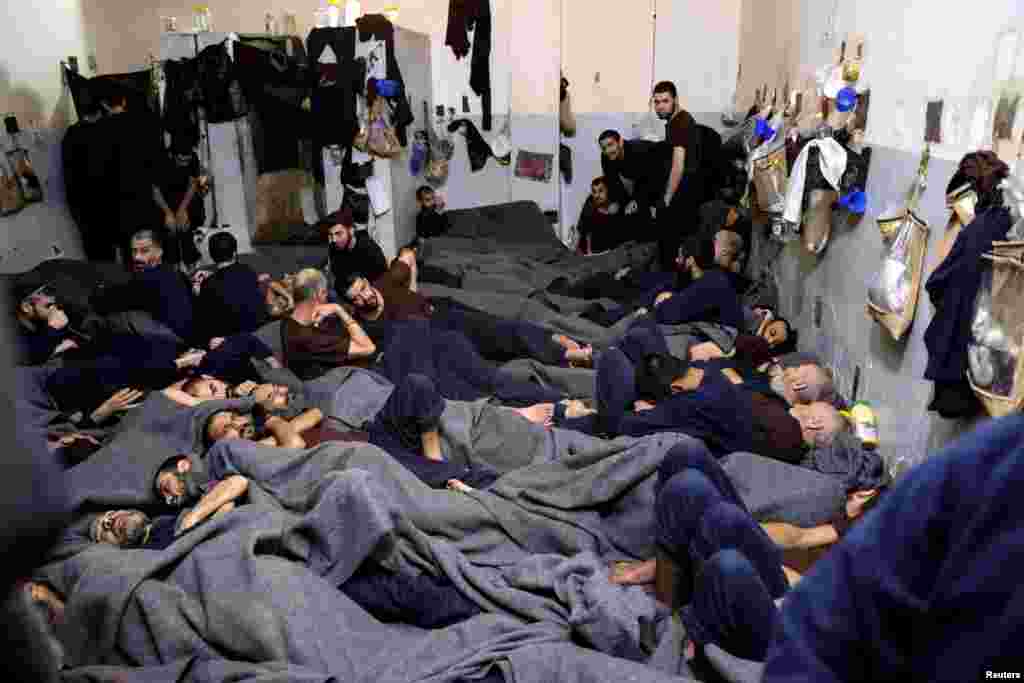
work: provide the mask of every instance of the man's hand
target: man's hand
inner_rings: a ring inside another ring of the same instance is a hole
[[[119,391],[106,400],[106,401],[93,411],[91,418],[94,423],[101,423],[115,414],[126,411],[136,406],[135,402],[142,398],[143,392],[129,387]]]
[[[69,350],[79,348],[79,347],[76,341],[71,339],[66,339],[59,344],[55,349],[52,356],[56,356],[61,354]]]
[[[97,446],[101,445],[99,441],[94,437],[88,434],[81,433],[77,433],[68,434],[61,437],[58,441],[59,447],[66,447],[71,445],[76,441],[83,440],[91,443]]]
[[[181,534],[186,532],[197,525],[201,521],[194,511],[189,511],[182,516],[177,533]]]
[[[725,355],[719,347],[714,342],[702,342],[691,347],[689,353],[691,361],[706,361],[725,357]]]
[[[175,213],[169,209],[164,209],[164,224],[166,228],[173,231],[177,224],[177,219]]]
[[[201,290],[202,285],[211,274],[209,271],[200,270],[192,275],[192,285],[194,294],[198,296]]]
[[[661,304],[671,298],[672,298],[673,294],[672,292],[662,292],[657,296],[653,305],[657,306]]]
[[[188,367],[196,367],[201,363],[207,352],[197,349],[191,349],[176,359],[176,366],[180,369]]]
[[[474,489],[458,479],[451,479],[446,482],[446,487],[450,490],[462,493],[468,493],[474,491]]]
[[[412,248],[404,247],[399,253],[397,258],[411,268],[416,268],[416,253]]]
[[[190,226],[190,219],[186,207],[180,207],[175,214],[175,219],[176,225],[180,228],[186,228]]]
[[[335,303],[325,303],[317,306],[314,310],[312,316],[312,321],[315,326],[319,326],[322,321],[334,315],[341,317],[343,321],[346,319],[346,313],[340,305]]]
[[[69,320],[65,312],[59,306],[53,306],[50,310],[47,316],[47,324],[51,329],[60,330],[67,326],[69,322]]]
[[[239,397],[245,397],[251,394],[254,389],[259,385],[255,382],[250,380],[240,384],[235,387],[234,394]]]
[[[634,403],[634,411],[638,412],[650,410],[655,408],[655,405],[646,401],[640,400],[636,400]]]
[[[216,337],[211,339],[209,343],[209,348],[211,351],[216,349],[222,345],[225,341],[225,337]]]

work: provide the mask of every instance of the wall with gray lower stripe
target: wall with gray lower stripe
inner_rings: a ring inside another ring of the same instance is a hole
[[[966,429],[966,422],[946,420],[926,411],[933,385],[922,378],[928,359],[923,336],[935,312],[922,285],[913,326],[901,342],[894,342],[887,331],[868,318],[865,307],[868,287],[880,268],[885,252],[875,219],[889,204],[902,202],[916,174],[920,157],[885,147],[874,147],[868,186],[869,205],[866,216],[856,227],[849,227],[838,212],[834,218],[832,237],[826,251],[818,257],[807,254],[797,241],[782,247],[763,239],[757,246],[758,262],[769,268],[781,290],[781,312],[801,330],[800,348],[816,352],[835,369],[840,390],[849,396],[857,366],[861,371],[858,398],[870,401],[879,418],[884,455],[895,473],[917,463]],[[928,187],[921,200],[918,211],[930,226],[925,278],[935,263],[935,252],[946,227],[949,213],[945,207],[945,188],[956,167],[956,162],[932,159]],[[821,299],[820,325],[815,322],[815,305]]]

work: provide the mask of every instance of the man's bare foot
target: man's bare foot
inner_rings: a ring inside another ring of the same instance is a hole
[[[655,581],[656,563],[655,559],[638,562],[620,562],[615,564],[612,569],[612,573],[610,579],[612,583],[623,585],[640,585],[651,584]]]
[[[550,403],[543,403],[524,408],[515,409],[516,412],[531,422],[547,426],[551,425],[554,413],[554,404]]]
[[[583,348],[583,346],[574,340],[565,335],[553,335],[552,340],[559,345],[566,349],[575,351]]]
[[[567,399],[560,402],[566,407],[565,414],[565,418],[577,418],[596,413],[596,411],[589,408],[586,405],[583,401],[574,399]]]
[[[590,345],[576,349],[567,349],[565,357],[571,367],[577,367],[588,368],[593,366],[593,349]]]

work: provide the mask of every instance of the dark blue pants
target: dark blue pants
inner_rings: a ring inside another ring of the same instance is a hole
[[[482,357],[497,362],[505,362],[521,358],[530,358],[548,365],[565,365],[565,349],[552,340],[553,333],[544,328],[528,322],[503,318],[466,306],[447,298],[431,299],[436,309],[430,323],[436,329],[462,332],[471,341]]]
[[[588,434],[608,433],[618,434],[617,425],[625,415],[633,411],[633,405],[636,399],[636,375],[633,363],[623,351],[617,348],[611,348],[600,355],[595,380],[595,396],[598,414],[583,417],[562,419],[558,426]]]
[[[781,554],[774,543],[746,510],[722,469],[709,454],[688,448],[672,450],[666,457],[659,474],[660,487],[655,508],[656,542],[679,570],[683,593],[680,602],[687,605],[681,614],[688,633],[698,645],[714,642],[736,656],[762,660],[777,616],[772,601],[785,593],[788,585],[781,568]]]
[[[410,574],[389,572],[377,566],[372,562],[364,562],[352,577],[340,587],[346,595],[377,619],[385,623],[401,622],[429,629],[442,628],[464,621],[480,614],[482,610],[464,595],[445,577],[435,577],[424,573]]]

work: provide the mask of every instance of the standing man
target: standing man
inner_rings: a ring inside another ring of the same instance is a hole
[[[655,86],[653,92],[653,106],[658,117],[666,122],[666,141],[671,149],[671,165],[664,192],[657,205],[657,229],[662,269],[668,271],[672,269],[676,253],[683,238],[698,229],[697,213],[704,191],[700,170],[701,156],[699,127],[691,114],[679,106],[676,86],[670,81],[662,81]]]

